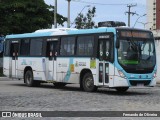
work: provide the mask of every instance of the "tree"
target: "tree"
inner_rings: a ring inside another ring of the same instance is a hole
[[[0,0],[0,34],[4,34],[4,35],[8,34],[12,34],[23,33],[32,32],[39,29],[51,28],[54,18],[54,8],[53,6],[49,6],[46,4],[45,4],[44,0]],[[68,19],[59,14],[57,14],[57,19],[59,24],[62,25]]]
[[[80,29],[87,29],[92,28],[97,26],[95,26],[95,22],[93,20],[94,16],[95,18],[96,9],[94,6],[92,9],[88,9],[88,13],[86,15],[82,14],[83,13],[78,14],[77,18],[75,20],[75,24],[76,24],[75,28]]]

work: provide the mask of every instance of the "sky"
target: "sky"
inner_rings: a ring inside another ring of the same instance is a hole
[[[128,11],[128,9],[127,5],[134,4],[132,5],[137,4],[137,6],[131,8],[131,12],[135,12],[140,15],[139,16],[137,15],[131,16],[131,27],[133,27],[136,22],[135,29],[136,28],[144,28],[144,26],[142,23],[147,23],[146,22],[146,16],[140,17],[141,16],[145,14],[146,14],[146,0],[71,0],[71,5],[70,12],[71,18],[71,23],[73,23],[78,14],[82,11],[83,14],[86,14],[89,8],[92,8],[94,5],[96,8],[96,15],[93,20],[94,20],[97,25],[98,22],[105,21],[121,21],[126,23],[127,26],[128,24],[128,14],[125,14],[126,11]],[[58,5],[57,8],[57,12],[65,17],[67,17],[68,3],[66,0],[57,0]],[[55,1],[56,0],[44,0],[46,4],[51,5],[49,4],[54,5]],[[64,25],[66,25],[63,27],[67,27],[67,26],[66,22]],[[88,5],[90,5],[90,7],[84,7]],[[92,3],[98,3],[96,4],[90,4]],[[112,5],[107,5],[107,4],[111,4]],[[138,20],[136,23],[137,18]],[[74,26],[75,25],[71,26],[74,27]],[[141,23],[138,22],[143,22]],[[83,12],[82,10],[83,8]],[[61,27],[60,25],[59,27]],[[91,3],[88,3],[89,2]],[[118,5],[115,5],[116,4]]]

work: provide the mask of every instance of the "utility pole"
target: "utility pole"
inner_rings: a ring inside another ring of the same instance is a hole
[[[70,1],[72,0],[67,0],[68,2],[68,17],[67,24],[67,28],[70,28]]]
[[[132,16],[138,13],[134,12],[131,12],[131,8],[137,6],[137,4],[133,5],[131,4],[132,5],[127,5],[127,6],[129,10],[126,12],[124,12],[128,14],[128,27],[130,27],[130,15],[132,15]]]
[[[57,0],[55,0],[54,13],[54,28],[57,28]]]

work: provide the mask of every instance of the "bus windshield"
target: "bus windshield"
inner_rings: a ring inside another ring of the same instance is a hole
[[[156,55],[155,50],[154,39],[152,38],[145,38],[127,37],[123,37],[119,39],[120,47],[118,49],[118,61],[122,67],[123,67],[126,72],[133,73],[151,73],[153,70],[156,63]]]

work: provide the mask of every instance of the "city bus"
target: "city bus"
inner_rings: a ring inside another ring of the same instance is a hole
[[[81,29],[81,30],[69,28],[46,29],[42,30],[38,30],[32,33],[28,33],[11,35],[7,35],[5,39],[4,48],[3,69],[4,75],[10,78],[17,79],[22,79],[27,86],[38,86],[42,83],[53,83],[57,87],[63,87],[68,84],[79,84],[81,89],[85,91],[90,92],[96,91],[98,87],[106,87],[115,89],[119,92],[123,92],[127,91],[131,87],[152,87],[156,85],[156,80],[155,80],[157,68],[156,63],[156,55],[154,39],[152,32],[147,30],[124,27],[98,27],[100,28],[88,29]]]

